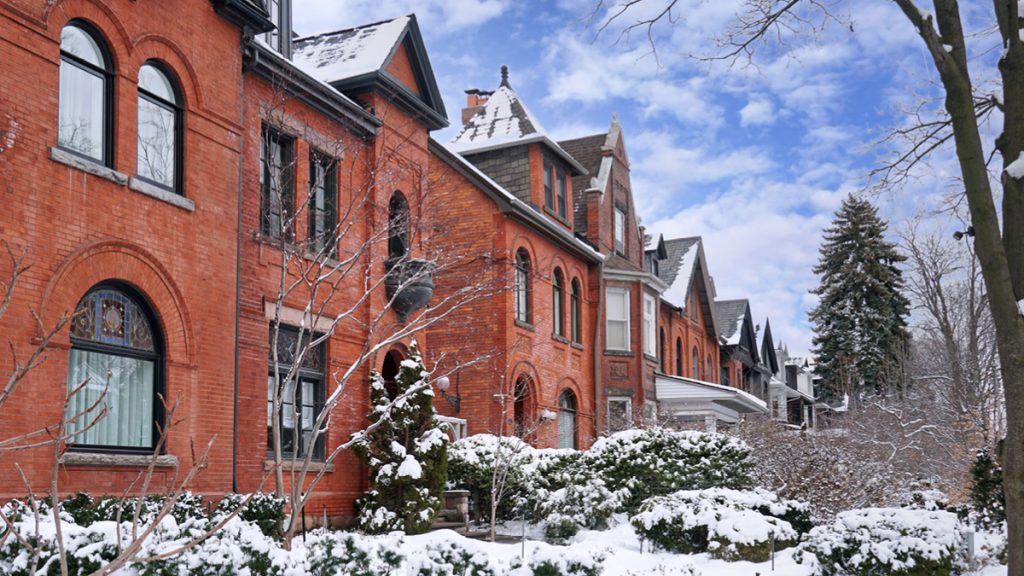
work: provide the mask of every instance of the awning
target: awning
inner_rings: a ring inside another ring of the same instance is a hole
[[[764,402],[751,394],[732,387],[688,378],[663,374],[655,374],[656,394],[663,410],[674,416],[686,416],[715,415],[720,421],[737,422],[739,414],[754,413],[768,414],[768,407]]]
[[[788,400],[801,399],[808,403],[814,404],[814,397],[791,387],[774,377],[769,382],[769,390],[780,389],[784,390]]]

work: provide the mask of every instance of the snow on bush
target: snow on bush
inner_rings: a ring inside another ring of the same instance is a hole
[[[798,561],[812,566],[818,576],[855,576],[881,574],[896,576],[941,576],[951,574],[955,566],[957,545],[962,539],[960,523],[954,514],[942,511],[899,508],[864,508],[840,513],[832,524],[813,528],[795,557]]]
[[[674,431],[658,428],[623,431],[598,440],[585,454],[584,463],[594,476],[604,479],[609,489],[615,491],[626,489],[630,494],[625,503],[626,510],[633,511],[649,496],[668,494],[681,490],[695,490],[714,487],[740,489],[751,487],[749,451],[746,443],[722,434],[688,431]]]
[[[775,548],[780,549],[796,544],[800,534],[785,517],[802,522],[807,513],[807,506],[803,503],[781,499],[775,494],[759,489],[748,491],[713,488],[702,490],[686,490],[663,496],[655,496],[644,501],[639,512],[631,518],[631,523],[638,534],[654,546],[667,551],[686,554],[710,552],[711,556],[727,560],[743,560],[761,562],[769,559],[773,536]]]
[[[513,563],[511,576],[601,576],[605,556],[600,553],[594,554],[590,553],[574,552],[570,549],[553,547],[542,547],[534,550],[525,566],[518,561]]]
[[[627,571],[626,576],[700,576],[700,572],[691,564],[680,561],[674,561],[669,564],[661,563],[652,568],[635,572],[633,571]]]
[[[527,473],[536,474],[536,463],[532,461],[535,449],[516,437],[501,437],[488,434],[478,434],[458,440],[450,446],[448,454],[448,475],[451,483],[470,492],[477,514],[485,518],[490,516],[492,490],[501,492],[496,511],[497,520],[507,520],[518,516],[519,505],[527,498]]]

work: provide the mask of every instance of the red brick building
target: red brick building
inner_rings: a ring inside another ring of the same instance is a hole
[[[101,405],[107,416],[91,426],[80,419],[68,425],[77,433],[58,469],[63,492],[121,493],[157,452],[157,490],[193,463],[193,448],[212,443],[208,466],[191,489],[206,495],[255,490],[270,467],[274,449],[269,430],[280,428],[285,459],[311,459],[313,472],[323,472],[308,514],[346,517],[366,484],[365,471],[351,453],[325,464],[323,460],[366,422],[370,369],[392,379],[416,338],[436,375],[446,374],[452,386],[434,402],[442,413],[463,421],[469,433],[521,434],[539,446],[588,447],[599,434],[659,419],[659,401],[672,419],[689,418],[717,402],[734,413],[757,405],[713,398],[697,407],[676,392],[688,386],[727,395],[718,381],[723,357],[713,287],[699,239],[661,240],[653,247],[638,223],[624,138],[617,118],[604,134],[556,143],[518,97],[504,69],[496,91],[469,90],[462,131],[451,145],[429,137],[449,122],[414,15],[302,39],[292,35],[290,1],[219,0],[168,0],[157,9],[145,2],[0,0],[0,213],[0,239],[29,256],[0,327],[23,362],[64,314],[74,316],[46,345],[46,362],[35,368],[0,408],[0,443]],[[47,447],[0,454],[0,500],[25,493],[12,470],[16,462],[34,486],[48,483],[52,453]],[[292,380],[286,409],[274,414],[274,390]],[[169,422],[159,398],[178,404],[165,446],[159,434]],[[330,418],[318,440],[312,432],[321,413]],[[0,375],[16,370],[9,355],[1,355]],[[12,264],[2,261],[0,279],[11,276]],[[297,465],[286,464],[286,484]],[[29,310],[38,311],[42,333]]]

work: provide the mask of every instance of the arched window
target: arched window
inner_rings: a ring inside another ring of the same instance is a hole
[[[659,331],[659,368],[662,373],[665,373],[666,363],[666,339],[665,332],[662,327]]]
[[[577,402],[574,394],[571,390],[565,389],[559,397],[558,424],[558,448],[567,449],[577,449],[576,435],[577,423]]]
[[[552,279],[552,303],[553,325],[553,331],[555,335],[564,337],[565,333],[564,326],[564,277],[560,269],[555,268]]]
[[[71,395],[67,405],[68,433],[76,434],[71,443],[78,447],[105,448],[151,451],[156,444],[156,424],[162,416],[161,406],[157,405],[157,394],[162,393],[161,378],[163,363],[161,344],[153,316],[141,299],[128,290],[115,285],[100,285],[86,294],[78,304],[71,322],[67,388]],[[104,405],[107,413],[102,419],[96,419]]]
[[[389,227],[388,256],[389,260],[397,260],[406,256],[410,245],[409,234],[409,206],[403,194],[396,191],[392,196],[389,203]]]
[[[677,338],[675,350],[675,359],[676,363],[675,370],[675,374],[678,376],[683,376],[683,347],[681,338]]]
[[[58,119],[58,146],[107,166],[112,165],[112,143],[113,67],[109,52],[92,27],[84,23],[75,21],[62,28],[60,51]]]
[[[527,323],[531,323],[531,264],[529,255],[525,249],[521,248],[516,252],[514,289],[515,295],[515,319],[520,322]]]
[[[692,378],[696,380],[700,380],[699,373],[699,352],[697,347],[695,346],[692,352],[692,361],[691,365],[692,373]]]
[[[140,178],[167,189],[180,193],[182,146],[181,98],[176,84],[162,66],[150,62],[140,67],[138,90],[138,118],[137,173]]]
[[[712,358],[710,354],[706,358],[706,369],[705,374],[707,381],[711,381],[714,373],[712,363]]]
[[[582,343],[581,299],[581,290],[579,282],[576,278],[571,281],[570,304],[571,340],[575,343]]]

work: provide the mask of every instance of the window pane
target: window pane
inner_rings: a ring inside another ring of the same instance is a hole
[[[162,106],[140,95],[138,109],[138,130],[137,169],[139,176],[170,188],[175,187],[175,162],[176,114],[174,110],[166,106]]]
[[[561,410],[558,415],[558,448],[565,449],[576,449],[575,437],[576,421],[576,416],[575,412],[565,410]]]
[[[154,96],[167,102],[172,104],[176,103],[176,98],[172,84],[165,74],[154,66],[150,65],[145,65],[140,68],[139,81],[139,87]]]
[[[101,162],[104,160],[105,82],[103,76],[63,59],[60,63],[58,133],[58,144]]]
[[[105,68],[105,60],[101,51],[98,45],[91,35],[74,25],[63,27],[61,34],[61,51],[75,56],[99,68]]]
[[[151,361],[77,349],[70,350],[67,386],[69,392],[81,387],[69,400],[66,417],[71,420],[67,426],[70,433],[82,431],[72,442],[76,444],[141,448],[150,448],[153,443],[154,363]],[[107,415],[90,427],[100,412],[99,407],[86,414],[86,410],[100,400],[107,409]]]

